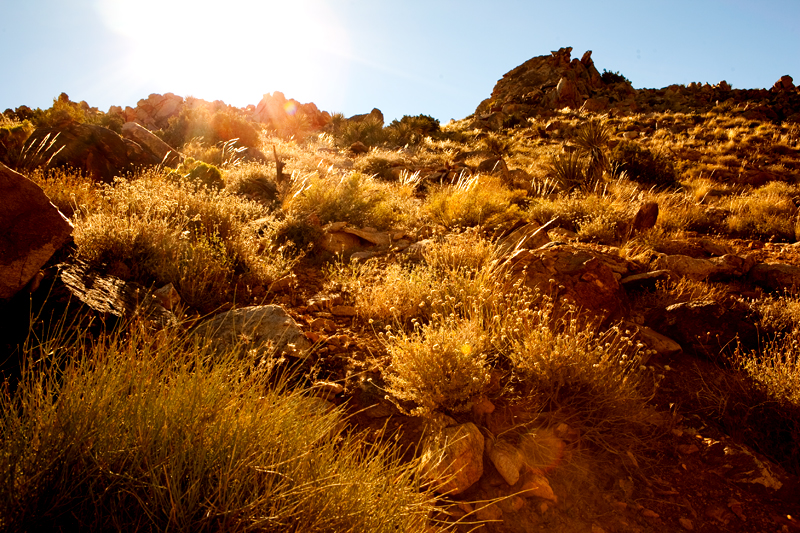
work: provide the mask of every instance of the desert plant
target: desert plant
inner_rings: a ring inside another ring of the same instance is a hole
[[[619,165],[620,170],[624,170],[630,180],[650,186],[665,187],[671,187],[676,184],[677,178],[674,166],[671,160],[660,154],[654,153],[648,149],[634,142],[624,141],[616,145],[612,151],[609,158],[611,165]]]
[[[169,175],[169,179],[179,180],[183,180],[190,184],[194,184],[211,188],[220,188],[224,187],[224,182],[221,171],[216,166],[188,157],[173,171]]]
[[[410,412],[417,416],[429,415],[436,409],[451,413],[463,412],[470,409],[473,401],[482,394],[489,381],[485,334],[476,320],[444,320],[420,326],[409,334],[401,332],[395,334],[390,331],[384,336],[392,361],[385,378],[388,392],[399,402],[411,402],[415,407]]]
[[[587,176],[585,162],[577,150],[563,154],[559,154],[552,158],[550,165],[550,174],[554,180],[558,183],[560,189],[564,192],[571,192],[577,190],[582,190],[589,191],[593,190],[592,184]]]
[[[349,146],[356,142],[361,142],[368,146],[373,146],[379,144],[385,140],[385,134],[382,122],[379,120],[369,116],[359,120],[348,119],[344,121],[339,130],[333,133],[342,146]]]
[[[583,124],[577,129],[574,142],[583,153],[588,160],[586,168],[586,189],[593,189],[599,184],[609,167],[606,151],[611,135],[611,130],[606,124],[597,120],[592,120]]]
[[[26,345],[21,381],[14,392],[0,394],[0,527],[5,531],[57,530],[196,531],[282,531],[296,528],[311,532],[415,532],[424,529],[432,502],[432,496],[420,488],[415,463],[401,463],[396,449],[367,445],[360,436],[346,432],[341,411],[329,408],[301,390],[289,390],[287,379],[270,372],[269,365],[249,366],[235,356],[211,352],[176,328],[155,334],[137,324],[130,324],[125,334],[70,340],[65,333]]]
[[[510,190],[502,182],[499,176],[478,174],[470,177],[463,173],[455,183],[442,186],[430,193],[426,200],[426,209],[434,220],[450,229],[479,226],[490,228],[498,228],[516,221],[523,217],[517,204],[527,195],[523,190]]]
[[[440,130],[440,124],[438,120],[426,115],[422,115],[412,116],[404,115],[399,121],[395,119],[386,127],[386,133],[390,141],[398,145],[412,144],[416,144],[420,142],[427,136],[431,136],[437,134]]]
[[[256,199],[270,206],[278,200],[279,192],[274,179],[275,169],[268,165],[256,163],[246,163],[227,170],[224,175],[225,189],[235,194],[248,196]]]

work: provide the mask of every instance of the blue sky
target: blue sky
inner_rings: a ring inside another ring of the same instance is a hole
[[[597,69],[621,72],[637,87],[663,87],[673,83],[728,81],[734,88],[769,87],[785,73],[800,83],[800,0],[723,1],[709,0],[566,1],[334,0],[223,0],[0,0],[0,47],[3,51],[0,110],[24,105],[47,108],[61,91],[106,111],[110,105],[132,105],[149,94],[169,92],[242,106],[257,103],[263,93],[279,91],[302,102],[314,101],[321,109],[351,115],[379,107],[388,119],[424,113],[445,121],[470,115],[504,73],[530,58],[572,45],[574,58],[591,48]]]

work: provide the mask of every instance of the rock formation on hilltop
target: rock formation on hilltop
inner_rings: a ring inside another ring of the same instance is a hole
[[[589,50],[579,59],[571,57],[572,47],[564,47],[546,56],[537,56],[508,72],[496,84],[490,97],[478,106],[475,113],[476,126],[495,130],[533,116],[547,116],[556,110],[568,108],[594,112],[640,113],[647,112],[705,112],[725,101],[733,105],[746,104],[745,114],[749,119],[800,122],[800,88],[796,87],[791,76],[784,76],[770,89],[733,89],[725,80],[716,85],[693,83],[687,86],[674,84],[662,89],[634,89],[630,81],[623,76],[610,72],[598,73]]]

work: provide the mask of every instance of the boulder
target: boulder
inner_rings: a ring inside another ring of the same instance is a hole
[[[0,163],[0,248],[0,300],[9,299],[20,290],[36,275],[39,270],[71,237],[73,226],[51,202],[42,189],[34,182]]]
[[[627,298],[619,283],[614,271],[601,254],[591,249],[570,245],[552,243],[536,250],[519,250],[513,253],[501,266],[505,271],[508,288],[519,282],[526,287],[552,297],[554,301],[559,303],[566,302],[575,306],[583,313],[587,313],[603,322],[615,317],[619,317],[627,306]]]
[[[467,490],[480,479],[483,474],[484,437],[479,428],[473,423],[469,423],[443,428],[425,442],[425,448],[423,454],[423,467],[426,477],[434,486],[436,492],[440,494],[457,495]]]
[[[637,211],[631,223],[630,228],[631,234],[636,234],[653,228],[656,224],[659,212],[658,202],[649,201],[642,204]]]
[[[153,156],[161,161],[166,165],[175,168],[183,162],[184,156],[150,131],[135,122],[127,122],[122,127],[122,134],[124,138],[130,139],[149,151]]]
[[[525,458],[522,452],[516,446],[505,440],[499,438],[493,445],[487,454],[498,472],[503,478],[509,486],[515,485],[520,477],[520,473],[525,464]]]
[[[746,348],[754,348],[758,346],[759,332],[757,326],[759,319],[758,314],[744,304],[736,303],[724,305],[714,300],[702,300],[680,303],[669,306],[650,320],[648,326],[676,341],[685,349],[691,347],[697,352],[713,356],[723,351],[735,348],[738,340]]]
[[[800,286],[800,267],[792,265],[775,263],[763,263],[753,266],[750,270],[748,276],[749,281],[765,289],[778,291],[785,290],[790,290]]]
[[[71,167],[98,181],[111,182],[115,176],[123,175],[137,165],[155,165],[161,163],[161,159],[144,149],[136,142],[123,138],[115,132],[103,127],[89,124],[71,123],[61,127],[51,128],[37,128],[26,141],[18,165],[21,169]]]
[[[232,350],[244,352],[255,361],[273,355],[288,355],[305,358],[311,345],[298,325],[280,305],[266,305],[240,308],[221,313],[206,320],[196,327],[194,334],[208,340],[213,350],[217,353]]]
[[[165,307],[164,297],[177,304],[174,299],[178,294],[152,293],[140,284],[125,281],[115,276],[100,272],[83,263],[60,265],[60,278],[69,291],[82,302],[101,316],[105,324],[112,317],[129,320],[135,317],[142,317],[148,325],[160,328],[177,325],[177,320],[173,313]]]

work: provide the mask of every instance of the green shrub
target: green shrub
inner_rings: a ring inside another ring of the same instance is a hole
[[[275,172],[274,168],[267,165],[256,163],[248,163],[242,165],[236,166],[226,171],[224,175],[225,189],[235,194],[244,195],[256,198],[268,205],[271,205],[278,201],[278,188],[274,180]]]
[[[630,180],[650,186],[671,187],[677,183],[676,171],[672,161],[660,154],[656,154],[634,142],[624,141],[615,146],[610,156],[611,167],[616,166],[625,173]]]
[[[345,120],[338,130],[334,132],[334,136],[338,139],[339,143],[344,146],[349,146],[356,142],[361,142],[368,146],[372,146],[380,144],[387,138],[381,121],[372,117],[367,117],[360,120]]]
[[[224,187],[225,183],[222,177],[222,173],[216,166],[188,157],[175,170],[169,174],[170,179],[184,180],[190,183],[218,189]]]
[[[193,139],[198,138],[202,139],[205,144],[210,145],[235,139],[242,145],[255,148],[260,142],[259,132],[254,124],[234,108],[224,108],[212,111],[206,106],[184,106],[178,115],[169,119],[167,128],[156,132],[170,146],[179,148]]]

